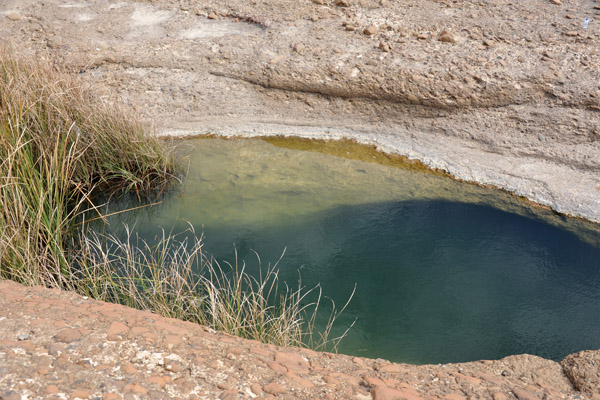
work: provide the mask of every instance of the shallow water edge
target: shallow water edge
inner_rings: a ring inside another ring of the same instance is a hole
[[[339,129],[335,127],[287,124],[283,122],[254,122],[243,121],[238,124],[225,125],[210,123],[194,123],[178,124],[176,129],[163,129],[157,135],[168,137],[184,137],[188,138],[204,136],[230,138],[268,138],[276,137],[310,139],[329,141],[351,140],[361,145],[370,146],[384,154],[400,156],[412,161],[418,161],[428,168],[442,171],[457,180],[502,189],[518,197],[524,198],[539,206],[547,207],[564,216],[580,218],[600,224],[600,180],[596,171],[580,168],[576,165],[566,164],[517,152],[509,154],[486,151],[484,147],[467,143],[459,137],[442,136],[434,132],[385,131],[374,132],[364,128],[357,130]]]
[[[594,214],[582,215],[562,211],[501,186],[458,177],[443,169],[436,168],[429,163],[418,158],[413,158],[388,148],[383,148],[376,143],[364,141],[351,134],[314,133],[298,132],[293,134],[270,132],[246,132],[242,130],[238,135],[227,131],[208,132],[184,131],[164,131],[159,133],[160,137],[177,140],[222,138],[227,140],[242,139],[260,139],[277,147],[321,153],[356,160],[413,171],[418,171],[440,177],[446,177],[466,185],[469,189],[465,191],[461,189],[452,195],[448,195],[448,189],[444,188],[442,197],[452,200],[481,203],[481,193],[493,189],[497,195],[484,197],[486,203],[501,210],[524,216],[534,216],[552,225],[574,233],[583,240],[592,244],[598,244],[600,229],[600,216],[596,218]],[[598,196],[598,211],[600,214],[600,196]],[[480,193],[474,197],[472,193]]]

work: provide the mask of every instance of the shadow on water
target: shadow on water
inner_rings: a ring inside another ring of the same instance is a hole
[[[344,301],[354,284],[359,284],[346,318],[358,317],[357,324],[342,344],[340,350],[345,353],[416,363],[437,363],[499,358],[510,354],[529,353],[557,360],[577,350],[600,347],[600,321],[597,317],[600,307],[600,248],[581,241],[574,235],[546,224],[484,206],[436,201],[414,201],[343,207],[285,226],[269,229],[207,230],[207,246],[220,258],[231,259],[231,243],[235,243],[240,258],[249,258],[251,248],[259,251],[263,259],[275,259],[286,244],[287,250],[281,268],[284,279],[294,281],[300,269],[305,285],[321,283],[325,293],[339,303]]]
[[[276,262],[285,248],[285,256],[279,265],[282,278],[294,287],[301,272],[303,285],[309,287],[320,282],[324,293],[338,304],[345,303],[356,282],[357,292],[338,328],[342,330],[357,317],[357,323],[339,348],[342,353],[414,363],[439,363],[501,358],[506,355],[528,353],[558,360],[572,352],[600,347],[600,251],[599,238],[592,223],[588,228],[583,221],[548,219],[544,212],[511,212],[494,207],[479,200],[494,197],[488,189],[453,189],[459,184],[440,177],[417,177],[415,181],[386,171],[377,176],[369,166],[344,164],[339,168],[361,177],[366,170],[366,180],[358,183],[367,194],[347,182],[357,180],[334,174],[328,182],[325,172],[316,178],[324,180],[323,186],[314,186],[310,178],[323,166],[312,167],[302,159],[303,167],[314,168],[308,179],[282,167],[272,176],[262,163],[253,166],[263,173],[231,167],[240,160],[224,164],[219,154],[212,153],[206,163],[222,161],[214,175],[205,172],[187,179],[198,182],[181,194],[167,196],[163,205],[113,218],[109,230],[117,233],[125,220],[147,241],[161,234],[160,226],[175,233],[184,231],[190,223],[205,234],[206,247],[218,260],[233,261],[235,248],[239,260],[245,260],[250,271],[259,269],[254,250],[261,256],[263,266]],[[447,198],[432,194],[432,188],[441,188]],[[282,157],[292,159],[297,170],[298,164],[295,152]],[[403,192],[389,193],[390,186],[402,186]],[[559,226],[563,223],[576,225],[566,229]],[[470,197],[478,200],[474,202],[459,201]],[[347,192],[354,196],[350,200],[342,195]]]
[[[259,253],[264,263],[276,261],[287,246],[285,256],[280,264],[281,277],[293,286],[301,272],[303,284],[309,287],[320,282],[325,294],[342,305],[357,282],[357,292],[339,328],[358,318],[355,326],[339,349],[343,353],[415,363],[437,363],[499,358],[510,354],[529,353],[557,360],[574,351],[600,347],[600,321],[597,317],[600,307],[600,248],[582,241],[575,235],[547,224],[485,206],[441,201],[410,201],[380,203],[341,207],[269,227],[251,225],[234,227],[205,226],[206,246],[220,262],[234,260],[234,245],[240,260],[245,260],[250,271],[257,273],[258,265],[253,249]],[[151,238],[160,235],[159,228],[139,225],[137,231],[142,237]],[[182,232],[188,224],[181,222],[173,227],[172,232]]]

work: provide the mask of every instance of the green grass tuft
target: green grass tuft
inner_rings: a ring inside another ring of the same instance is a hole
[[[43,285],[77,292],[95,298],[155,312],[165,316],[193,321],[240,336],[280,345],[308,346],[320,349],[335,349],[340,338],[328,339],[331,327],[339,314],[334,307],[327,328],[315,334],[315,322],[321,299],[319,286],[308,291],[299,284],[298,289],[280,288],[276,267],[268,268],[265,275],[257,279],[246,273],[243,266],[229,265],[223,267],[205,256],[202,250],[202,239],[195,236],[194,243],[178,242],[174,236],[166,236],[155,246],[81,232],[77,229],[87,211],[98,211],[91,199],[94,192],[101,189],[110,196],[120,191],[133,191],[140,196],[162,192],[178,171],[172,154],[157,138],[146,135],[141,124],[118,108],[106,106],[76,79],[48,64],[16,58],[8,49],[0,47],[0,279],[10,279],[29,285]],[[315,293],[316,300],[307,301]]]
[[[159,140],[145,135],[141,125],[123,112],[98,100],[74,78],[48,64],[16,58],[7,48],[0,48],[0,206],[0,264],[2,277],[30,284],[40,284],[68,288],[69,284],[65,280],[70,268],[68,254],[76,221],[83,209],[91,204],[89,199],[93,189],[104,188],[114,192],[124,189],[133,190],[141,194],[163,188],[175,173],[174,159]]]

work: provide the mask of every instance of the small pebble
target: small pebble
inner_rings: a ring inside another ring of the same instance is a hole
[[[9,20],[14,21],[20,21],[18,20],[22,19],[22,15],[18,12],[12,12],[6,15],[6,16]]]
[[[55,385],[51,384],[47,386],[45,390],[45,393],[49,395],[51,394],[55,394],[59,393],[59,388]]]
[[[366,35],[370,35],[368,36],[374,35],[377,31],[377,27],[374,25],[370,25],[366,27],[363,32]]]
[[[438,38],[439,41],[449,43],[456,43],[457,41],[457,39],[454,33],[453,33],[449,31],[445,30],[441,32]]]
[[[381,43],[380,41],[378,48],[384,52],[390,52],[391,49],[389,44],[383,41]]]
[[[543,56],[547,58],[552,59],[556,57],[555,54],[547,51],[544,51]]]
[[[20,341],[22,341],[30,339],[30,335],[28,334],[19,334],[17,338]]]
[[[286,392],[286,390],[277,382],[273,382],[268,384],[263,387],[263,391],[264,391],[270,394],[275,395],[281,394]]]
[[[250,387],[251,390],[255,395],[260,396],[263,392],[262,387],[257,383],[253,383]]]

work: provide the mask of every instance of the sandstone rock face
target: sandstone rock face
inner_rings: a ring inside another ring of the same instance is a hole
[[[152,313],[100,302],[69,293],[37,287],[27,288],[13,282],[0,280],[0,399],[59,399],[70,398],[93,399],[167,399],[171,398],[230,399],[276,398],[291,399],[435,399],[446,400],[481,399],[598,399],[598,364],[600,351],[588,351],[570,355],[561,364],[532,355],[516,355],[493,361],[487,360],[457,364],[421,365],[396,364],[385,360],[320,353],[304,349],[276,347],[226,335],[198,325],[161,317]]]
[[[250,136],[279,134],[331,138],[347,137],[420,160],[464,180],[499,186],[561,212],[600,221],[600,35],[593,18],[597,1],[575,0],[562,4],[539,0],[509,4],[500,0],[482,2],[422,0],[391,1],[277,0],[250,2],[243,0],[146,0],[142,2],[95,0],[67,4],[61,1],[5,0],[0,5],[0,37],[11,38],[19,52],[57,58],[79,75],[102,90],[107,102],[119,97],[166,134],[207,133]],[[585,17],[590,18],[589,28],[582,28]]]
[[[576,389],[581,391],[589,395],[593,398],[600,398],[600,351],[584,351],[567,356],[561,363],[566,375],[571,381]]]

